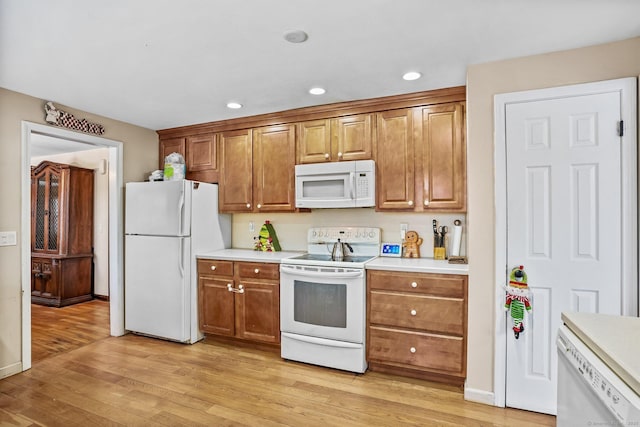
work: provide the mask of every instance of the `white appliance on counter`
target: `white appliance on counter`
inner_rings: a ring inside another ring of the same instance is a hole
[[[295,199],[297,208],[335,208],[368,207],[375,206],[375,164],[373,160],[363,160],[359,161],[349,161],[311,164],[295,165]]]
[[[308,229],[308,253],[297,257],[283,259],[280,266],[281,358],[360,373],[367,370],[365,338],[366,318],[366,281],[365,264],[380,253],[380,229],[356,227],[325,227]],[[337,260],[331,259],[332,247],[337,241],[348,243],[346,256]]]
[[[218,214],[218,185],[185,180],[173,181],[144,182],[127,183],[125,197],[125,329],[140,334],[186,343],[193,343],[204,337],[198,328],[196,254],[231,247],[231,219],[229,215]]]
[[[625,382],[615,370],[616,363],[605,363],[598,354],[606,350],[606,345],[599,345],[594,342],[588,344],[578,336],[590,333],[587,328],[581,327],[570,321],[559,328],[556,342],[558,354],[558,385],[557,426],[568,426],[598,425],[617,426],[640,425],[640,399],[638,392],[640,377],[635,380],[635,389]],[[637,354],[633,351],[628,361],[618,361],[628,369],[640,367]],[[621,339],[621,347],[627,350],[633,347],[627,340],[636,340],[634,336]],[[621,332],[605,327],[604,335],[611,336]],[[579,319],[587,313],[573,313],[574,318]],[[632,330],[630,335],[638,335],[637,327]]]

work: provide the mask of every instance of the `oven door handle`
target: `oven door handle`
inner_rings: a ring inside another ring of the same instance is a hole
[[[301,277],[307,277],[334,278],[351,278],[362,277],[364,273],[364,270],[357,271],[351,272],[321,272],[305,271],[303,272],[294,268],[289,267],[283,265],[282,264],[280,268],[282,272]]]
[[[343,348],[355,348],[359,349],[363,347],[363,344],[352,343],[350,342],[339,341],[322,338],[282,332],[282,335],[290,339],[313,344],[324,346]]]

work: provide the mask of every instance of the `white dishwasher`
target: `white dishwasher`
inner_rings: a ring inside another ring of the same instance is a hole
[[[626,383],[587,345],[565,324],[560,327],[556,341],[558,353],[558,390],[557,423],[558,427],[569,426],[640,426],[640,398],[637,392]],[[629,340],[636,341],[635,337],[629,336]],[[599,346],[597,351],[601,350]]]

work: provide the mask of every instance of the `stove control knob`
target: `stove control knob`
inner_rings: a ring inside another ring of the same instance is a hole
[[[613,395],[612,399],[614,404],[617,404],[618,403],[620,399],[617,395]]]
[[[369,237],[373,238],[375,236],[375,232],[374,231],[370,231],[372,232],[369,232]]]

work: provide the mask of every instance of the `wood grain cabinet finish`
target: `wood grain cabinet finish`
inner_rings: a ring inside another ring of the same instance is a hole
[[[239,131],[225,132],[221,136],[222,173],[220,183],[220,211],[225,212],[291,212],[295,210],[294,178],[295,156],[295,125],[279,125]]]
[[[372,158],[372,150],[374,135],[373,131],[375,123],[373,114],[361,114],[328,119],[303,122],[298,124],[297,154],[298,158],[297,164],[358,160],[367,160]]]
[[[259,263],[210,260],[198,259],[199,289],[199,320],[201,330],[205,333],[226,336],[259,343],[280,344],[279,289],[279,265]]]
[[[367,357],[370,369],[458,385],[462,385],[466,376],[467,283],[467,276],[379,271],[369,270],[367,276]]]
[[[377,114],[377,140],[375,157],[377,166],[377,210],[431,211],[462,212],[466,211],[466,152],[464,138],[464,102],[455,102],[445,104],[382,112]]]
[[[160,169],[164,168],[164,160],[167,155],[176,152],[183,155],[186,166],[186,178],[196,181],[218,183],[220,170],[219,157],[218,153],[219,149],[218,139],[220,135],[213,133],[209,133],[179,138],[160,139]]]
[[[93,170],[48,161],[44,161],[31,169],[31,295],[33,303],[59,307],[93,299],[93,214],[94,174]]]

